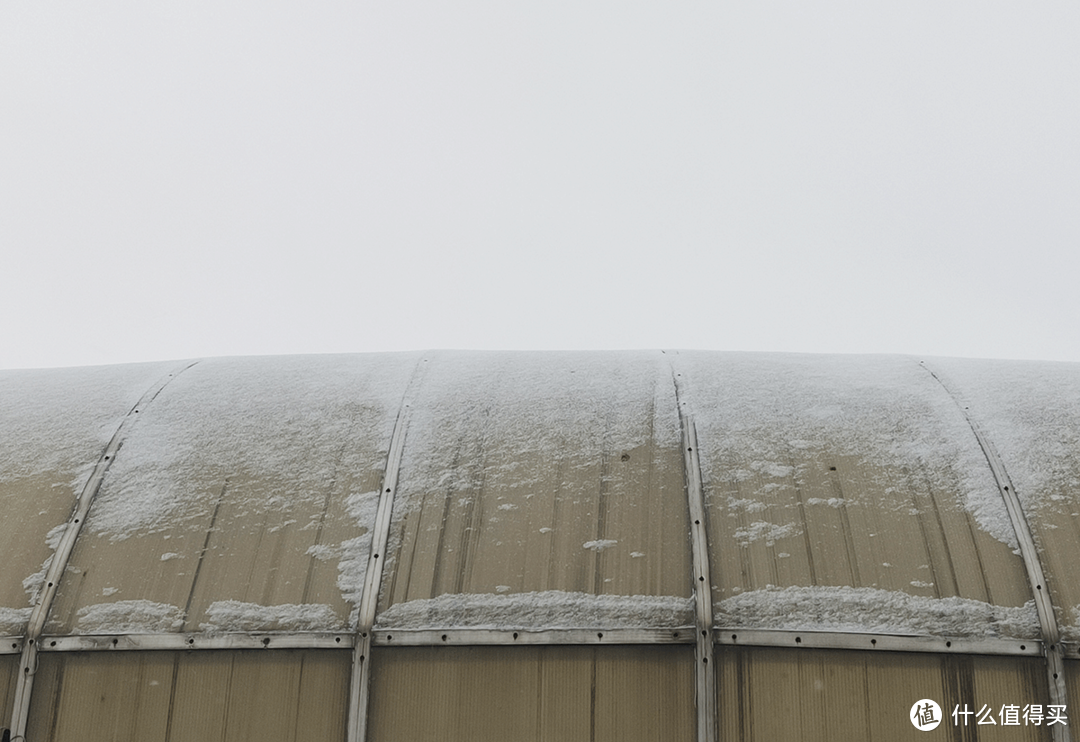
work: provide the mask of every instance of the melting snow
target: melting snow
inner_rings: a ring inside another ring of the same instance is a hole
[[[5,608],[0,608],[0,636],[11,636],[24,634],[33,608],[23,608],[19,609]]]
[[[735,487],[762,498],[779,479],[807,484],[809,462],[832,463],[846,459],[869,462],[861,473],[878,477],[847,497],[880,499],[878,503],[867,503],[905,513],[910,510],[909,481],[940,496],[948,493],[989,535],[1015,549],[1017,544],[1009,516],[971,429],[953,399],[930,374],[911,359],[905,357],[686,352],[673,356],[687,388],[686,397],[697,424],[702,467],[708,493],[722,493]],[[835,507],[829,498],[817,498]]]
[[[490,594],[447,594],[431,599],[424,599],[395,604],[378,616],[377,625],[382,628],[460,628],[523,629],[607,627],[611,628],[672,627],[693,625],[694,619],[694,604],[692,599],[672,596],[635,596],[593,595],[577,592],[544,591],[500,595]]]
[[[607,539],[602,539],[600,540],[594,540],[583,543],[583,548],[599,552],[612,547],[618,543],[617,540]]]
[[[769,588],[746,592],[724,600],[716,605],[716,625],[725,627],[800,630],[842,631],[964,637],[998,637],[1036,639],[1041,633],[1033,600],[1020,607],[1006,607],[958,597],[932,598],[872,588],[845,587],[803,587]]]
[[[301,605],[289,604],[266,606],[232,600],[213,602],[207,609],[208,622],[200,623],[200,629],[207,632],[317,631],[338,625],[338,620],[330,606],[322,604],[313,604]]]
[[[130,600],[86,606],[77,612],[77,621],[73,634],[82,634],[159,633],[180,630],[184,622],[184,611],[176,606],[144,600]]]
[[[756,541],[764,540],[767,546],[773,546],[778,539],[798,535],[803,531],[796,525],[791,523],[780,525],[768,522],[759,521],[753,523],[748,527],[737,528],[734,535],[740,546],[747,546]]]

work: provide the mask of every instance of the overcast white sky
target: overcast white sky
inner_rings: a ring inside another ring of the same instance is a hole
[[[0,368],[95,364],[219,355],[340,352],[435,348],[649,348],[902,353],[1080,361],[1080,6],[1073,0],[843,2],[394,0],[386,3],[279,0],[6,0],[0,11]]]

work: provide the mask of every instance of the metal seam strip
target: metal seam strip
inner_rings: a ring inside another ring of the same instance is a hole
[[[919,635],[786,629],[765,629],[731,626],[713,628],[713,642],[718,645],[834,649],[967,655],[1018,656],[1043,656],[1045,643],[1040,639]],[[569,629],[465,629],[448,626],[417,629],[373,628],[371,635],[373,646],[454,646],[691,644],[696,642],[696,626],[667,627],[618,627],[598,626]],[[103,651],[274,649],[307,649],[352,650],[356,645],[358,635],[349,632],[298,631],[292,632],[178,633],[42,636],[38,640],[38,652]],[[22,637],[0,637],[9,643],[0,647],[0,654],[18,654],[23,642]],[[1076,645],[1062,646],[1067,657],[1075,658],[1080,650]]]
[[[684,469],[690,517],[694,589],[697,625],[696,629],[695,656],[696,667],[695,680],[698,742],[716,742],[718,732],[716,675],[714,657],[712,594],[705,505],[698,445],[693,417],[682,397],[681,375],[672,371],[681,429],[684,459]]]
[[[364,742],[366,737],[368,700],[370,693],[370,654],[372,643],[372,633],[381,583],[382,569],[389,535],[394,497],[396,490],[406,434],[411,389],[416,381],[419,369],[426,359],[420,359],[408,384],[393,430],[372,537],[372,542],[358,614],[357,638],[354,648],[351,678],[347,728],[347,742]]]
[[[63,535],[52,557],[44,579],[44,585],[30,616],[22,652],[21,671],[17,677],[12,716],[12,739],[25,737],[34,677],[37,665],[38,639],[46,621],[58,588],[61,577],[65,571],[76,541],[106,473],[122,445],[125,432],[138,413],[143,409],[178,375],[199,362],[191,361],[160,379],[146,392],[123,418],[96,464],[77,499]]]
[[[989,438],[984,434],[958,395],[924,360],[919,364],[938,382],[958,407],[969,425],[986,459],[1010,517],[1030,584],[1042,632],[1047,665],[1048,685],[1052,703],[1065,706],[1068,702],[1062,647],[1052,601],[1030,527],[1005,466]],[[1067,726],[1054,725],[1053,729],[1055,742],[1068,742],[1070,736]]]

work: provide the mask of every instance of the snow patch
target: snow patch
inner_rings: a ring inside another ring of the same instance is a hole
[[[341,542],[337,584],[342,593],[342,597],[352,605],[349,621],[349,626],[354,629],[358,623],[359,609],[370,553],[374,526],[381,494],[377,491],[363,493],[350,495],[346,501],[346,507],[349,514],[359,526],[368,529],[363,535]]]
[[[176,606],[144,600],[130,600],[86,606],[78,611],[74,634],[160,633],[180,630],[184,623],[184,611]]]
[[[583,543],[583,548],[599,552],[605,550],[614,546],[618,543],[617,540],[607,539],[603,539],[599,540],[594,540]]]
[[[741,498],[753,493],[763,501],[762,480],[791,477],[779,494],[798,487],[829,503],[829,494],[815,473],[847,461],[861,475],[859,480],[836,479],[845,489],[850,507],[857,498],[859,506],[905,513],[912,505],[911,490],[917,488],[938,498],[939,505],[965,509],[985,532],[1015,550],[1017,543],[1010,519],[982,453],[961,410],[937,380],[910,358],[883,356],[843,356],[788,354],[684,352],[673,356],[673,365],[682,376],[697,428],[706,491]],[[974,378],[991,367],[986,362],[970,362]],[[1080,389],[1080,377],[1074,372],[1070,389]],[[770,505],[783,505],[785,497],[770,496]],[[1038,375],[1028,370],[1026,387]],[[1058,393],[1056,401],[1069,397]]]
[[[1080,605],[1071,608],[1069,612],[1071,615],[1071,624],[1065,624],[1061,626],[1061,633],[1064,640],[1072,642],[1080,642]]]
[[[807,505],[824,505],[838,509],[846,504],[845,498],[832,497],[827,499],[821,498],[809,498],[805,501]]]
[[[0,608],[0,635],[5,635],[12,636],[25,634],[27,625],[32,611],[31,607],[17,609],[7,608]]]
[[[244,632],[333,630],[339,626],[339,621],[331,607],[324,604],[309,604],[305,605],[287,604],[267,606],[233,600],[213,602],[206,611],[208,621],[200,624],[200,629],[207,632]]]
[[[728,628],[840,631],[940,636],[1036,639],[1041,635],[1034,600],[1019,607],[998,606],[975,600],[956,597],[932,598],[873,588],[844,587],[772,587],[746,592],[716,603],[716,625]]]
[[[312,556],[320,561],[328,561],[340,554],[340,547],[336,547],[324,544],[316,544],[311,546],[306,550],[306,554]]]
[[[737,528],[734,535],[740,546],[748,546],[753,543],[764,539],[767,546],[773,546],[777,540],[801,534],[801,530],[798,525],[792,523],[781,525],[763,521],[757,521],[746,527]]]
[[[175,559],[182,558],[180,554],[172,552],[168,552],[162,554],[160,558],[161,561],[169,561]]]
[[[677,627],[693,625],[694,619],[694,599],[671,596],[635,596],[593,595],[577,592],[543,591],[500,595],[494,594],[446,594],[430,599],[415,600],[393,605],[378,616],[377,625],[381,628],[409,629],[440,628],[541,629],[610,627]]]

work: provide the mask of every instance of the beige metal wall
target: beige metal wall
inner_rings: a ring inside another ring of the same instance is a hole
[[[52,653],[41,654],[27,735],[34,742],[88,742],[122,740],[189,742],[320,742],[344,739],[350,654],[343,651],[255,650],[251,651]]]
[[[45,634],[124,634],[197,632],[192,651],[43,652],[37,659],[28,740],[343,740],[351,651],[199,649],[236,633],[274,632],[311,647],[299,633],[353,629],[394,424],[405,436],[377,622],[380,628],[503,629],[602,628],[673,629],[694,623],[689,525],[679,409],[693,416],[707,503],[716,625],[960,638],[1039,637],[1030,588],[1001,495],[961,408],[966,407],[1000,452],[1031,522],[1066,639],[1080,640],[1080,588],[1071,576],[1080,560],[1080,376],[1071,365],[937,361],[945,386],[913,359],[694,353],[429,354],[203,361],[180,374],[135,416],[130,408],[171,365],[0,374],[0,504],[8,537],[0,542],[0,634],[22,635],[34,591],[86,478],[126,414],[125,435],[63,574]],[[688,740],[695,736],[694,652],[691,646],[384,646],[373,648],[369,739]],[[929,696],[944,706],[1049,703],[1045,664],[1038,658],[718,647],[716,656],[720,739],[923,739],[906,718],[913,702]],[[1046,739],[1047,727],[983,727],[946,736],[982,739]],[[0,655],[0,694],[6,724],[19,671],[17,655]],[[1073,706],[1080,708],[1078,661],[1065,664]],[[451,641],[504,641],[495,631],[458,635]],[[1012,641],[978,644],[987,651],[1015,651]]]
[[[712,576],[717,625],[767,628],[828,629],[953,635],[965,632],[1036,638],[1038,627],[1030,591],[1009,518],[980,449],[957,405],[927,371],[909,358],[686,353],[674,359],[697,427],[709,519]],[[963,607],[952,598],[975,601]],[[983,620],[971,620],[981,606]]]
[[[1080,583],[1075,579],[1076,565],[1080,563],[1080,388],[1080,379],[1074,364],[1012,361],[967,361],[960,359],[934,359],[930,363],[951,385],[996,448],[1021,501],[1036,543],[1063,636],[1073,642],[1080,641]]]
[[[559,614],[566,605],[565,592],[597,596],[666,596],[683,609],[658,625],[679,625],[692,621],[689,537],[677,409],[669,367],[659,354],[629,354],[610,357],[570,354],[449,354],[432,356],[414,393],[394,516],[379,626],[473,622],[461,613],[462,601],[423,602],[446,595],[483,595],[489,622],[495,614],[508,625],[580,626],[579,619]],[[630,605],[614,616],[618,620],[641,623]]]
[[[23,634],[36,589],[44,578],[44,565],[51,556],[85,481],[124,417],[145,391],[170,369],[166,364],[141,364],[128,366],[5,372],[0,377],[0,502],[5,537],[0,540],[0,636]]]
[[[546,647],[486,647],[382,648],[373,658],[369,738],[372,742],[506,742],[588,742],[689,741],[694,739],[693,653],[690,647]]]
[[[1002,705],[1046,704],[1046,672],[1040,659],[992,657],[873,653],[839,650],[726,648],[717,656],[720,735],[722,741],[754,742],[787,739],[900,741],[905,740],[947,739],[991,741],[1050,740],[1048,725],[1001,726],[1000,712]],[[908,717],[914,704],[924,698],[938,702],[945,718],[937,729],[929,733],[917,729]],[[952,711],[965,706],[977,712],[987,705],[997,723],[978,725],[976,717],[969,717],[968,727],[953,722]]]
[[[19,655],[0,655],[0,705],[0,728],[10,728],[10,718],[19,666]]]
[[[223,359],[201,362],[174,380],[140,415],[102,485],[59,591],[45,631],[57,634],[213,630],[338,630],[348,627],[362,584],[381,479],[395,417],[416,357],[403,355],[281,359]]]

